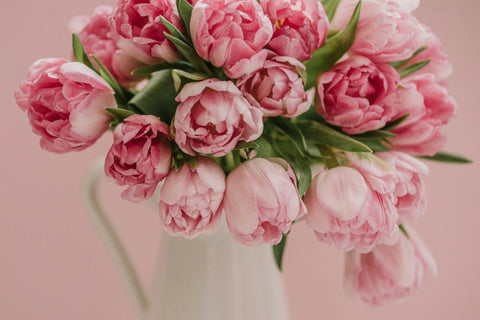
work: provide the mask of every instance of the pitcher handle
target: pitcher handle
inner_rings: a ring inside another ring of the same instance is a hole
[[[108,249],[120,273],[134,306],[139,319],[144,319],[148,306],[148,300],[141,282],[128,254],[119,236],[102,207],[98,195],[99,180],[104,176],[103,160],[97,162],[90,170],[84,180],[83,187],[83,200],[90,215],[96,227]]]

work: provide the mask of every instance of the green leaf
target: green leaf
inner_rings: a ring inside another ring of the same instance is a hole
[[[253,141],[249,142],[241,141],[243,142],[239,142],[234,149],[234,150],[251,149],[255,150],[259,149],[260,145],[256,142]]]
[[[316,147],[319,151],[323,159],[322,163],[329,169],[332,168],[339,166],[342,166],[345,161],[344,159],[345,157],[343,152],[336,152],[329,147],[329,146],[322,144],[316,144]]]
[[[292,121],[286,118],[282,117],[271,117],[266,121],[271,121],[275,126],[275,128],[280,130],[293,142],[297,149],[302,155],[306,155],[307,151],[307,146],[305,138],[302,132],[296,125],[292,123]]]
[[[273,246],[272,246],[274,258],[277,266],[280,272],[282,271],[282,264],[284,253],[285,247],[286,245],[287,235],[283,234],[282,237],[281,241],[277,244]]]
[[[438,152],[433,156],[421,156],[419,157],[428,160],[430,160],[442,162],[455,163],[463,164],[468,163],[472,163],[473,161],[465,157],[458,155],[445,152]]]
[[[327,126],[317,122],[305,120],[297,121],[297,124],[308,139],[313,141],[316,143],[328,145],[342,150],[356,152],[372,152],[372,150],[365,144],[354,139],[349,136],[335,130]]]
[[[172,70],[172,78],[173,76],[175,90],[178,92],[181,88],[183,83],[182,78],[189,80],[185,82],[197,81],[201,81],[210,78],[206,75],[201,73],[192,73],[177,69],[173,69],[175,70]]]
[[[315,144],[315,143],[311,141],[307,141],[307,150],[309,158],[314,159],[325,159],[326,157],[321,153],[319,149]]]
[[[80,39],[77,34],[73,33],[72,34],[72,46],[73,52],[75,59],[75,61],[82,63],[96,72],[99,73],[99,72],[92,63],[87,54],[85,51]]]
[[[374,130],[376,131],[371,131],[360,134],[352,135],[351,137],[355,139],[381,139],[393,137],[396,137],[397,135],[388,131],[382,130]]]
[[[307,68],[308,79],[305,88],[309,89],[314,86],[317,77],[320,72],[325,72],[331,69],[336,62],[348,51],[353,44],[355,39],[358,22],[360,14],[361,4],[362,1],[360,0],[356,6],[351,18],[349,22],[344,29],[326,41],[324,45],[321,47],[313,54],[311,59],[304,62]]]
[[[377,152],[387,151],[391,150],[381,141],[386,141],[385,139],[381,140],[382,139],[371,139],[367,138],[365,139],[359,138],[355,139],[361,142],[370,148],[374,153]]]
[[[165,63],[153,65],[149,65],[135,70],[130,74],[134,75],[148,75],[162,70],[169,69],[179,69],[187,71],[194,71],[190,63],[182,61],[179,61],[179,62],[171,64],[169,63]]]
[[[199,57],[195,50],[188,44],[181,40],[165,32],[164,34],[175,46],[184,58],[191,62],[194,67],[199,71],[207,74],[211,74],[211,70],[208,67],[203,59]]]
[[[309,186],[312,178],[309,164],[306,157],[307,149],[307,145],[305,139],[301,130],[288,119],[279,117],[271,118],[264,123],[264,135],[270,143],[272,148],[279,156],[287,161],[294,170],[297,178],[299,194],[303,195]]]
[[[386,124],[386,126],[381,130],[388,131],[392,130],[397,127],[407,119],[410,115],[410,113],[408,113],[403,116],[397,119]]]
[[[254,141],[258,146],[256,157],[265,158],[275,157],[278,156],[278,155],[273,148],[270,142],[263,137],[260,137],[260,138]]]
[[[185,162],[191,167],[195,169],[197,168],[198,164],[198,157],[194,157],[187,155],[185,157]]]
[[[123,108],[127,106],[128,102],[132,95],[129,91],[118,83],[108,70],[101,62],[99,59],[92,55],[91,57],[93,58],[95,62],[99,67],[99,72],[101,76],[110,86],[114,90],[115,94],[115,98],[119,107]]]
[[[177,94],[175,90],[171,72],[171,70],[163,70],[153,75],[147,86],[140,91],[130,100],[129,105],[139,109],[144,114],[149,114],[157,116],[163,121],[169,124],[172,120],[174,116],[176,108],[178,104],[175,100]]]
[[[164,26],[170,31],[171,35],[172,35],[182,41],[187,43],[189,42],[183,33],[175,27],[175,26],[162,16],[159,17]]]
[[[286,139],[275,139],[271,138],[270,141],[273,148],[278,154],[282,158],[288,162],[294,171],[297,177],[299,195],[302,197],[310,185],[312,177],[310,166],[308,162],[305,157],[298,152],[295,145],[292,140],[287,137]]]
[[[180,170],[184,163],[183,159],[177,159],[176,157],[172,157],[171,169],[172,168],[173,168],[178,172]]]
[[[414,58],[420,53],[426,49],[428,48],[426,47],[422,47],[418,49],[410,58],[400,61],[399,61],[388,63],[392,66],[397,69],[411,61]]]
[[[427,59],[411,65],[404,68],[398,70],[398,72],[401,78],[403,78],[421,69],[427,65],[431,60],[432,59]]]
[[[122,122],[123,121],[120,121],[116,119],[115,119],[109,122],[109,128],[112,132],[116,127],[116,126]]]
[[[310,168],[310,164],[308,163],[304,157],[297,153],[295,157],[295,160],[292,165],[293,169],[296,169],[296,172],[298,172],[299,176],[297,176],[298,184],[298,191],[300,196],[303,197],[310,185],[312,180],[312,173]]]
[[[174,141],[171,141],[172,151],[172,162],[170,167],[176,169],[174,170],[179,171],[181,169],[183,165],[189,165],[192,167],[196,167],[196,161],[198,160],[192,160],[197,157],[194,157],[190,156],[183,153],[183,152],[179,147]]]
[[[399,228],[404,235],[409,239],[410,237],[404,225],[402,223],[401,225],[400,223]]]
[[[334,36],[340,32],[341,31],[337,30],[329,29],[327,32],[327,39],[328,39]]]
[[[323,0],[322,3],[326,13],[329,21],[332,21],[332,19],[334,16],[338,6],[340,2],[340,0]]]
[[[148,75],[156,72],[159,71],[172,68],[171,64],[165,63],[161,63],[163,64],[150,65],[136,69],[131,72],[131,75]]]
[[[300,120],[310,120],[318,122],[323,124],[327,124],[327,123],[324,119],[316,110],[314,105],[312,105],[306,112],[300,115],[296,118],[295,117],[295,122],[296,122]]]
[[[181,19],[188,34],[189,35],[191,35],[190,30],[190,23],[193,7],[192,5],[185,0],[177,0],[177,8]]]
[[[129,110],[117,108],[105,108],[105,110],[111,114],[116,120],[122,121],[130,116],[135,114],[135,113]]]
[[[300,66],[296,66],[296,69],[301,78],[304,85],[305,85],[308,79],[308,75],[306,70],[305,68]]]

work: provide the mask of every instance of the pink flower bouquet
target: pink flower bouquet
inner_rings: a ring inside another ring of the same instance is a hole
[[[423,159],[462,163],[470,162],[466,158],[441,151],[446,143],[442,128],[455,116],[457,105],[446,89],[446,83],[451,67],[437,37],[411,14],[419,1],[379,0],[136,0],[118,0],[116,7],[98,7],[90,17],[77,17],[72,20],[74,62],[61,58],[41,59],[34,63],[15,94],[18,105],[26,113],[43,149],[57,153],[84,150],[110,129],[113,133],[112,146],[106,154],[104,174],[125,188],[121,197],[138,203],[159,192],[159,215],[161,223],[169,234],[189,238],[215,233],[224,214],[233,239],[247,246],[271,245],[280,270],[287,237],[295,224],[304,220],[320,242],[333,245],[346,252],[346,282],[350,293],[373,305],[400,298],[421,286],[427,276],[436,274],[435,260],[411,226],[428,209],[423,179],[429,170]]]

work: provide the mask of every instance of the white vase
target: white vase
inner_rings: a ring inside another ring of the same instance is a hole
[[[223,219],[216,234],[209,236],[203,235],[191,240],[164,235],[161,240],[161,247],[155,272],[151,294],[146,294],[140,282],[129,257],[119,237],[101,206],[97,194],[98,183],[103,175],[103,163],[98,163],[86,177],[84,187],[84,201],[98,229],[118,266],[137,312],[139,319],[144,320],[289,320],[283,284],[281,276],[275,265],[271,247],[266,245],[255,248],[247,248],[237,243],[231,236]]]

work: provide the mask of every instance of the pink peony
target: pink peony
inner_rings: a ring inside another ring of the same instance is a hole
[[[316,110],[324,117],[327,122],[340,127],[348,134],[355,134],[382,128],[391,119],[395,112],[396,92],[400,78],[398,72],[388,64],[380,63],[376,64],[364,57],[354,56],[334,66],[332,70],[320,75],[317,81],[317,85],[319,98],[316,102]]]
[[[314,92],[314,87],[305,93],[303,82],[295,67],[304,68],[303,64],[294,58],[277,56],[265,62],[263,68],[255,72],[245,76],[237,81],[237,85],[251,104],[256,105],[262,110],[265,116],[282,116],[292,118],[297,116],[307,111],[312,103]]]
[[[392,301],[398,300],[403,298],[410,293],[418,289],[423,284],[425,279],[428,274],[437,275],[437,267],[434,258],[425,245],[413,230],[410,227],[408,230],[409,238],[401,234],[397,243],[393,246],[383,245],[376,247],[372,252],[364,254],[354,251],[348,253],[346,261],[345,283],[347,291],[352,295],[357,295],[367,303],[377,306]]]
[[[234,238],[241,243],[250,246],[257,246],[265,242],[271,245],[279,244],[283,234],[288,232],[294,220],[301,217],[305,212],[305,207],[298,193],[295,176],[292,170],[286,161],[277,158],[271,159],[256,158],[243,163],[233,170],[227,177],[226,190],[223,204],[229,228]]]
[[[393,244],[397,241],[398,231],[397,222],[398,216],[395,208],[393,192],[395,185],[395,174],[378,162],[370,161],[366,159],[360,160],[353,155],[349,155],[352,161],[346,163],[353,167],[341,166],[326,170],[315,176],[304,198],[307,209],[306,222],[315,232],[317,239],[322,242],[333,244],[347,252],[353,249],[363,252],[370,252],[377,244]]]
[[[84,65],[80,63],[57,58],[37,60],[29,69],[27,79],[21,83],[20,88],[16,90],[15,95],[17,103],[23,111],[27,111],[28,116],[34,132],[41,137],[40,143],[41,147],[51,152],[60,153],[83,150],[94,143],[108,128],[112,116],[103,109],[107,107],[116,107],[113,90],[100,76]]]
[[[115,78],[116,80],[125,85],[133,84],[141,78],[131,76],[132,71],[144,65],[142,63],[118,49],[116,42],[113,38],[108,19],[114,9],[108,6],[100,6],[95,9],[92,17],[78,16],[73,18],[69,25],[72,32],[77,33],[88,55],[93,55],[100,60]]]
[[[395,188],[394,194],[397,199],[396,206],[399,218],[399,223],[410,222],[424,214],[427,206],[427,199],[423,177],[427,175],[429,170],[425,164],[409,155],[404,153],[391,151],[393,152],[384,152],[376,153],[376,155],[394,170],[398,178]]]
[[[404,11],[397,2],[389,0],[363,0],[361,10],[355,41],[350,50],[357,54],[365,56],[374,61],[389,62],[398,61],[410,58],[417,49],[421,47],[422,28],[415,18],[409,13]],[[341,0],[331,24],[332,29],[340,30],[344,28],[350,19],[358,0]],[[401,6],[404,8],[408,8],[412,6]]]
[[[269,17],[274,29],[273,37],[268,44],[268,48],[272,49],[277,54],[283,56],[289,56],[297,59],[303,61],[310,59],[312,54],[325,42],[328,30],[329,23],[324,9],[320,1],[314,0],[261,0],[260,2],[266,15]]]
[[[267,51],[263,49],[271,38],[273,32],[271,24],[256,0],[200,0],[194,5],[190,23],[191,34],[194,46],[198,54],[204,59],[211,62],[215,67],[223,67],[226,75],[232,78],[237,78],[261,68],[267,56]]]
[[[172,168],[168,174],[164,182],[160,191],[160,218],[168,233],[175,236],[182,236],[188,238],[193,238],[200,234],[211,234],[215,232],[221,217],[221,212],[220,205],[223,199],[225,188],[225,175],[223,171],[214,160],[204,157],[198,157],[198,167],[194,168],[185,163],[178,171]]]
[[[176,62],[180,57],[174,45],[165,37],[164,32],[168,31],[161,21],[159,17],[162,16],[182,31],[182,24],[177,12],[175,0],[118,0],[117,7],[110,18],[113,34],[118,46],[128,54],[147,64],[156,64],[166,61],[170,63]]]
[[[398,116],[410,113],[406,121],[392,131],[398,136],[390,139],[395,150],[406,152],[414,155],[431,156],[442,149],[445,144],[446,139],[441,130],[444,125],[446,125],[455,114],[456,110],[456,103],[454,99],[448,95],[446,88],[436,82],[435,77],[431,74],[420,74],[416,76],[408,77],[401,86],[409,89],[401,96],[401,104],[405,109],[398,110]]]
[[[176,111],[174,123],[175,135],[175,140],[183,152],[193,156],[198,153],[211,154],[217,158],[231,152],[239,141],[252,141],[259,137],[263,131],[262,112],[256,108],[252,107],[239,90],[232,82],[209,79],[199,82],[193,82],[185,85],[176,99],[180,103]]]
[[[105,162],[105,174],[109,177],[114,178],[115,182],[120,185],[128,185],[128,188],[122,192],[122,198],[132,201],[137,202],[150,198],[160,181],[163,180],[169,171],[171,162],[171,147],[168,141],[169,135],[169,129],[167,125],[154,116],[150,115],[132,115],[126,119],[115,128],[113,135],[114,140],[112,146],[107,154]]]

